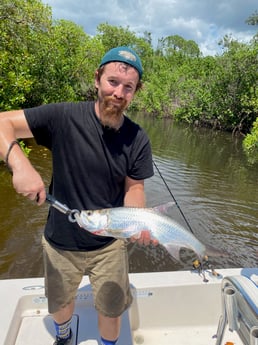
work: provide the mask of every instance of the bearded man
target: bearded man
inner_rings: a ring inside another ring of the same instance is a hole
[[[0,154],[12,172],[13,184],[16,191],[41,205],[46,201],[46,189],[43,179],[20,149],[17,139],[34,137],[37,144],[48,148],[52,154],[52,179],[48,190],[57,200],[78,210],[107,208],[120,206],[145,207],[144,180],[153,175],[151,148],[148,137],[141,127],[129,119],[124,113],[136,93],[140,89],[143,70],[139,56],[128,46],[113,48],[105,54],[95,74],[95,86],[97,90],[97,100],[74,103],[67,102],[43,105],[33,108],[0,113]],[[97,236],[81,230],[77,224],[69,222],[67,218],[56,209],[50,208],[42,240],[45,277],[45,288],[49,311],[53,316],[56,332],[55,345],[68,345],[76,331],[71,329],[71,321],[75,306],[75,298],[78,287],[84,274],[89,275],[94,297],[94,301],[98,316],[98,324],[102,345],[113,345],[117,343],[120,330],[121,314],[130,306],[132,299],[129,284],[127,251],[125,242],[108,237]],[[138,241],[147,245],[151,242],[148,232],[143,231]]]

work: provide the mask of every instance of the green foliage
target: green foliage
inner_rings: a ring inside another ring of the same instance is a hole
[[[257,99],[257,82],[258,78],[257,59],[258,46],[254,44],[249,46],[243,45],[233,41],[228,45],[227,50],[218,60],[220,66],[221,72],[217,82],[214,91],[216,95],[216,102],[218,111],[217,115],[223,128],[245,132],[249,131],[254,120],[257,114],[256,109],[252,107],[253,100]],[[250,102],[245,101],[249,98]]]
[[[258,118],[257,118],[253,125],[253,127],[250,134],[249,135],[248,133],[243,142],[243,146],[244,150],[247,155],[249,162],[252,163],[258,162]]]
[[[151,45],[152,40],[150,32],[144,32],[141,38],[127,27],[118,27],[105,23],[98,25],[96,36],[92,37],[86,34],[81,27],[69,21],[63,20],[53,21],[51,9],[39,0],[2,0],[0,6],[0,109],[5,110],[35,106],[44,103],[67,101],[77,101],[95,98],[94,73],[104,53],[109,49],[119,45],[129,45],[141,56],[144,72],[143,76],[144,88],[134,100],[130,109],[159,117],[172,117],[176,120],[240,133],[246,136],[245,142],[246,152],[253,152],[256,138],[256,121],[258,110],[258,71],[257,66],[258,46],[257,33],[249,44],[238,43],[229,35],[224,37],[220,43],[224,51],[221,56],[203,57],[198,46],[195,42],[176,35],[172,35],[159,39],[157,49],[153,49]],[[257,11],[245,21],[251,25],[257,25]]]
[[[62,20],[54,23],[48,36],[41,43],[40,49],[37,50],[34,55],[35,59],[35,63],[31,66],[31,73],[38,76],[34,84],[32,94],[28,98],[29,102],[28,106],[44,103],[67,101],[74,101],[83,99],[87,93],[89,88],[92,88],[94,72],[99,55],[97,52],[98,46],[97,42],[93,45],[90,37],[85,34],[83,30],[72,22]]]
[[[19,142],[20,146],[26,157],[28,157],[30,152],[31,152],[31,149],[25,145],[24,141],[20,140]]]
[[[111,49],[117,46],[122,46],[126,45],[133,46],[135,43],[136,37],[134,33],[129,30],[129,27],[124,28],[120,26],[118,27],[112,26],[107,23],[102,23],[104,24],[99,24],[97,28],[97,34],[102,43],[104,49],[103,52]]]
[[[247,24],[250,25],[258,25],[258,12],[256,9],[255,11],[246,21]]]
[[[4,110],[12,109],[22,106],[26,100],[32,88],[35,77],[31,76],[30,67],[34,62],[34,58],[31,53],[32,49],[36,49],[40,45],[41,37],[48,31],[51,24],[51,12],[49,7],[43,5],[39,0],[15,0],[11,1],[7,0],[2,0],[0,6],[0,96],[0,108]]]
[[[53,21],[50,7],[44,5],[38,0],[12,0],[2,0],[0,7],[0,102],[0,109],[5,110],[17,108],[34,106],[44,103],[63,101],[75,101],[94,96],[93,80],[95,69],[100,59],[103,47],[100,41],[87,35],[82,28],[71,22],[63,20]]]
[[[158,45],[158,50],[163,54],[167,56],[172,55],[176,53],[180,53],[180,55],[184,56],[193,57],[197,57],[201,55],[201,53],[199,48],[197,44],[192,40],[186,40],[180,36],[178,35],[173,35],[160,39]]]
[[[249,162],[252,163],[258,162],[258,117],[257,117],[254,123],[250,133],[246,135],[246,136],[243,142],[243,146],[244,150],[247,155]]]

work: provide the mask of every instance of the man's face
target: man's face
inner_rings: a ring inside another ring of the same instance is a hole
[[[129,65],[119,62],[111,62],[104,66],[104,71],[99,79],[96,73],[95,82],[95,86],[98,90],[98,99],[96,103],[96,111],[99,118],[103,125],[118,129],[121,125],[123,120],[123,111],[127,108],[134,96],[139,79],[138,71]]]

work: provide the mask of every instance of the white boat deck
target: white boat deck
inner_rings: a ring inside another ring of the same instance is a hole
[[[258,285],[258,268],[251,269],[234,269],[218,270],[222,277],[214,277],[206,273],[209,282],[205,284],[199,275],[190,271],[130,274],[130,278],[134,300],[130,309],[124,314],[119,344],[124,345],[209,345],[216,345],[216,334],[219,320],[222,313],[221,283],[223,277],[244,275],[248,277]],[[2,280],[0,284],[0,296],[2,308],[0,315],[0,337],[2,345],[52,345],[55,337],[55,332],[52,319],[47,313],[47,301],[44,295],[44,280],[40,278],[31,279]],[[93,300],[88,278],[84,277],[77,294],[75,311],[73,317],[72,327],[74,336],[71,345],[100,345],[97,325],[97,316],[93,304]],[[240,339],[236,331],[230,332],[227,326],[221,345],[245,345]],[[255,330],[253,345],[258,345],[258,315],[257,320],[257,334]],[[254,287],[256,303],[258,295]]]

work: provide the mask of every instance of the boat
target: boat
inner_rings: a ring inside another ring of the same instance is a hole
[[[120,338],[118,344],[125,345],[247,345],[258,345],[258,268],[227,268],[214,271],[207,269],[203,272],[199,270],[194,270],[166,272],[130,273],[131,290],[134,297],[131,307],[123,314]],[[9,279],[0,281],[0,297],[2,309],[0,315],[0,337],[2,345],[52,345],[55,337],[55,332],[52,319],[47,310],[47,300],[44,293],[44,278],[25,278],[23,279]],[[88,277],[84,276],[77,293],[74,313],[72,319],[73,336],[71,345],[100,345],[100,340],[97,325],[97,316],[94,306],[91,288]]]

